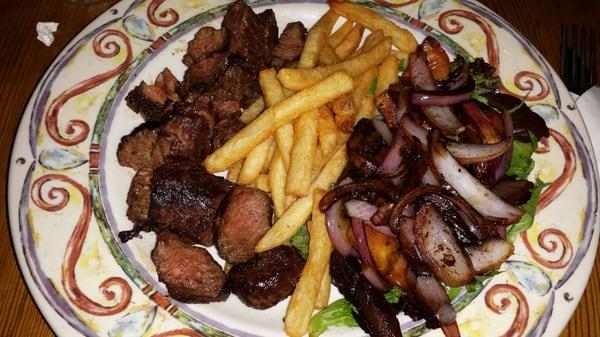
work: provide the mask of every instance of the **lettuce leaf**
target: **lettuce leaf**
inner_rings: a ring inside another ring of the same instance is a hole
[[[309,243],[310,238],[306,222],[305,224],[298,229],[298,230],[290,240],[290,242],[296,249],[304,260],[307,259]]]
[[[385,299],[388,303],[395,304],[399,302],[401,298],[405,295],[404,291],[397,287],[394,287],[386,293],[384,295]]]
[[[527,143],[516,140],[513,140],[513,145],[511,163],[507,171],[506,175],[516,177],[519,179],[526,179],[536,164],[532,158],[534,151],[537,147],[538,139],[530,130],[529,135],[532,143]]]
[[[518,222],[510,226],[507,233],[507,240],[510,242],[514,242],[518,233],[528,230],[532,225],[534,220],[536,208],[543,188],[550,184],[545,183],[538,179],[537,178],[534,186],[531,191],[531,196],[529,200],[524,204],[520,207],[526,211]]]
[[[328,329],[332,327],[338,327],[342,326],[351,327],[357,327],[358,325],[352,313],[357,310],[345,299],[340,299],[334,302],[333,302],[313,316],[309,322],[308,331],[310,337],[316,337],[320,335]]]

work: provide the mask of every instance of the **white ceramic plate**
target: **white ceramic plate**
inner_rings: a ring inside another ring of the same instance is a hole
[[[61,53],[49,68],[27,105],[15,141],[11,160],[8,196],[11,232],[21,270],[35,301],[55,332],[61,336],[226,336],[283,336],[282,322],[287,300],[266,311],[251,310],[232,295],[226,302],[200,305],[183,304],[170,299],[163,284],[159,283],[149,255],[155,239],[151,233],[122,245],[115,234],[132,226],[125,215],[127,190],[134,172],[117,164],[115,152],[120,139],[143,120],[124,105],[124,95],[142,80],[149,82],[167,65],[180,79],[185,69],[180,60],[193,33],[203,25],[219,25],[226,7],[222,0],[176,0],[122,1],[93,21]],[[505,271],[471,294],[464,292],[453,302],[459,311],[458,322],[463,336],[558,336],[574,310],[584,290],[594,259],[598,236],[595,215],[597,204],[597,173],[590,143],[581,118],[564,86],[539,53],[505,21],[481,5],[472,1],[435,0],[388,2],[382,1],[365,4],[414,32],[418,40],[430,33],[444,43],[448,50],[470,57],[482,56],[498,68],[506,91],[522,96],[531,90],[526,103],[545,118],[552,131],[549,152],[535,155],[536,167],[531,177],[553,182],[544,193],[546,207],[538,212],[534,226],[515,241],[515,254],[501,268]],[[300,20],[309,28],[327,8],[325,3],[251,1],[258,11],[273,7],[281,28],[288,22]],[[420,323],[401,316],[404,336],[431,335],[441,336],[441,331],[429,331]],[[365,334],[359,328],[332,330],[327,334],[357,336]]]

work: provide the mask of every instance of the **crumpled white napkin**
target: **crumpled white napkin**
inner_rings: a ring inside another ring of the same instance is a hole
[[[56,32],[59,24],[55,22],[38,22],[36,25],[36,30],[38,34],[36,38],[44,44],[44,45],[49,46],[53,43],[54,39],[53,33]]]
[[[600,160],[600,85],[596,85],[587,91],[578,98],[576,100],[577,107],[581,113],[590,136],[594,148],[594,152],[597,160]]]

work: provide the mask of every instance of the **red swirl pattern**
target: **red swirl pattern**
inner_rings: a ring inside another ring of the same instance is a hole
[[[527,300],[523,293],[516,287],[508,284],[496,284],[489,289],[485,295],[485,300],[486,306],[496,314],[503,314],[511,304],[511,299],[508,297],[503,297],[498,305],[495,301],[496,295],[503,294],[513,295],[516,300],[517,308],[516,315],[509,329],[499,337],[522,337],[527,326],[529,315],[529,308]]]
[[[549,260],[543,257],[536,252],[529,241],[526,232],[521,232],[520,235],[527,249],[533,258],[535,260],[546,268],[555,269],[560,269],[566,267],[571,261],[573,257],[573,250],[572,245],[565,233],[558,229],[554,228],[549,228],[542,231],[538,236],[538,245],[547,252],[552,253],[556,251],[558,247],[557,241],[561,243],[562,251],[561,256],[555,260]]]
[[[549,129],[551,135],[559,145],[564,157],[564,166],[561,175],[550,184],[542,193],[537,206],[536,212],[540,211],[546,207],[556,199],[564,190],[573,178],[576,170],[576,156],[574,148],[566,138],[558,131],[553,129]]]
[[[178,336],[197,337],[205,337],[204,335],[192,330],[188,329],[177,329],[171,331],[155,334],[151,336],[154,337],[167,337]]]
[[[542,137],[539,141],[538,146],[535,150],[535,153],[537,153],[541,154],[550,152],[551,148],[550,147],[548,138],[544,137]],[[542,145],[541,147],[539,144],[540,142]]]
[[[66,183],[76,188],[81,194],[83,202],[83,207],[77,223],[69,240],[64,255],[61,270],[62,285],[68,299],[78,308],[90,314],[98,316],[105,316],[120,313],[128,306],[131,300],[132,290],[127,281],[119,277],[111,277],[105,280],[100,284],[99,288],[105,299],[111,301],[115,299],[116,293],[110,289],[117,286],[120,290],[120,297],[117,303],[112,306],[105,306],[94,301],[85,295],[78,286],[75,273],[75,268],[82,251],[85,238],[88,230],[91,217],[91,201],[89,193],[82,185],[66,176],[58,174],[47,174],[35,180],[32,186],[31,196],[34,204],[45,211],[54,212],[62,209],[68,204],[70,197],[66,188],[58,187],[53,187],[48,190],[46,199],[42,191],[45,184],[52,181]]]
[[[152,0],[147,8],[147,17],[149,21],[153,24],[157,26],[164,27],[168,27],[176,23],[179,19],[179,15],[174,9],[170,8],[164,10],[159,13],[157,18],[157,13],[158,7],[166,0]]]
[[[391,3],[385,0],[373,0],[377,3],[383,6],[391,8],[397,8],[407,6],[415,3],[419,0],[409,0],[399,3]]]
[[[104,41],[109,37],[118,37],[126,47],[126,56],[124,61],[115,68],[82,81],[76,84],[60,94],[51,103],[47,111],[45,119],[45,126],[50,137],[56,142],[62,145],[71,146],[81,143],[86,139],[89,133],[89,127],[85,121],[77,119],[68,121],[66,125],[65,133],[71,138],[66,138],[60,134],[58,127],[58,116],[61,109],[67,101],[105,82],[121,73],[128,67],[132,60],[132,48],[128,37],[123,33],[117,30],[107,29],[98,34],[93,41],[93,49],[95,54],[102,58],[111,58],[119,54],[121,48],[116,41]]]
[[[440,15],[438,21],[439,27],[445,32],[449,34],[457,34],[463,30],[464,25],[451,16],[458,16],[473,22],[479,26],[485,35],[488,62],[496,68],[496,75],[498,74],[500,65],[498,40],[492,27],[489,23],[476,13],[463,10],[448,10]],[[521,90],[530,92],[527,96],[510,92],[501,82],[500,86],[501,90],[526,100],[533,101],[541,100],[549,95],[549,86],[547,82],[541,75],[528,71],[521,71],[515,75],[514,80],[515,86]],[[535,85],[535,81],[540,87],[539,93],[531,94],[531,91],[535,89]]]

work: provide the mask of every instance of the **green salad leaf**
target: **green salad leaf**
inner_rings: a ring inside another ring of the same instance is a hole
[[[538,140],[534,133],[529,131],[529,136],[531,140],[531,143],[522,142],[517,140],[513,140],[513,145],[511,163],[506,174],[520,179],[526,179],[536,164],[532,158],[534,151],[537,147]]]
[[[405,295],[404,291],[397,287],[394,287],[386,293],[384,295],[385,298],[388,303],[395,304],[399,302],[401,298]]]
[[[369,89],[368,91],[370,95],[374,95],[375,94],[378,82],[378,76],[376,76],[372,81],[369,87]]]
[[[346,299],[340,299],[333,302],[313,316],[309,322],[308,331],[310,337],[316,337],[320,335],[328,329],[332,327],[339,327],[343,326],[348,327],[357,327],[358,325],[352,313],[357,311]]]
[[[308,259],[307,258],[310,238],[307,226],[305,222],[298,230],[290,240],[290,242],[296,249],[304,260]]]
[[[534,219],[537,206],[543,188],[550,184],[545,183],[538,179],[537,178],[534,186],[531,191],[531,196],[529,200],[524,204],[520,207],[526,211],[518,222],[510,226],[507,233],[507,241],[514,242],[518,233],[528,230],[532,226]]]
[[[398,71],[401,72],[405,71],[406,67],[406,59],[401,59],[399,62],[398,67]]]
[[[497,269],[495,269],[483,275],[476,275],[475,280],[471,283],[464,286],[465,290],[469,293],[474,292],[484,287],[484,283],[496,275],[502,273]],[[451,287],[446,285],[442,283],[442,285],[450,300],[453,301],[459,294],[464,287]]]

